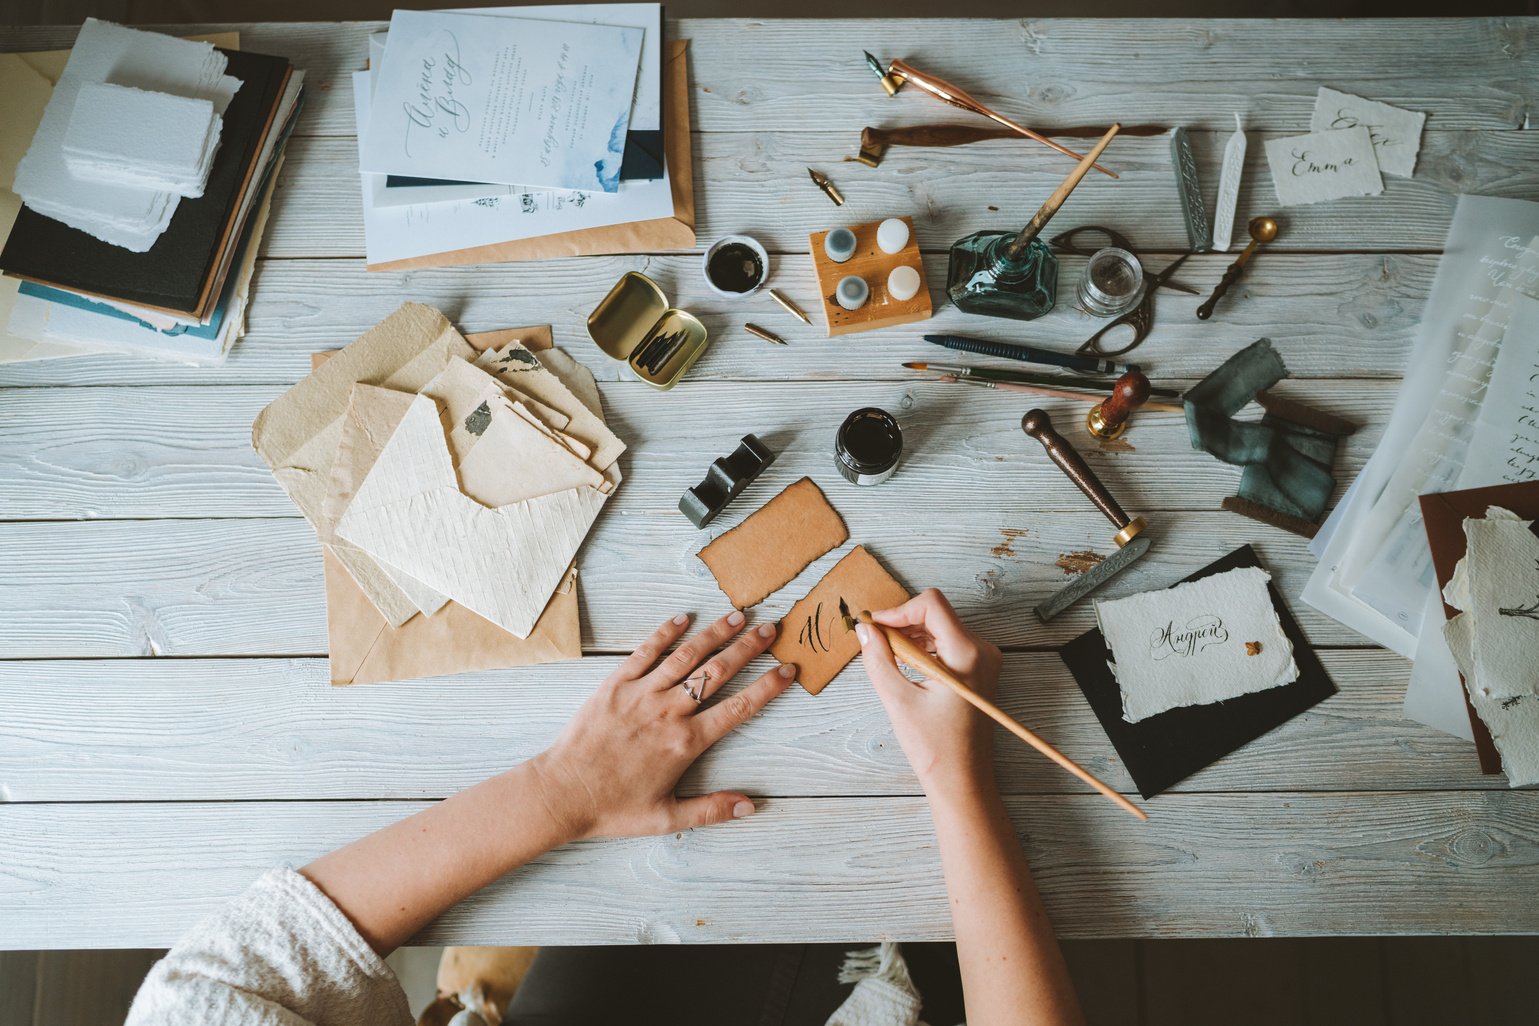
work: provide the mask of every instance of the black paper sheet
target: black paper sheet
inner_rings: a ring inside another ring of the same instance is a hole
[[[1282,627],[1293,646],[1299,677],[1290,684],[1208,705],[1179,707],[1131,724],[1123,720],[1120,688],[1108,664],[1110,652],[1099,629],[1093,629],[1067,644],[1060,652],[1145,800],[1152,797],[1284,723],[1334,694],[1337,690],[1273,584],[1267,584]],[[1242,567],[1262,567],[1254,550],[1247,544],[1184,579],[1190,581]]]

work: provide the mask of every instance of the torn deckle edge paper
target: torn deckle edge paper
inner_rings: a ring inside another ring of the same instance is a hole
[[[1132,724],[1177,707],[1211,704],[1291,683],[1299,677],[1291,642],[1285,634],[1269,590],[1270,573],[1258,567],[1243,567],[1164,589],[1096,603],[1096,618],[1112,654],[1110,665],[1121,689],[1124,719]]]
[[[1413,657],[1427,599],[1436,589],[1417,499],[1422,494],[1502,482],[1501,472],[1481,458],[1466,466],[1472,435],[1487,403],[1493,412],[1517,410],[1523,404],[1527,381],[1493,378],[1492,369],[1510,333],[1518,345],[1532,339],[1533,326],[1514,317],[1525,295],[1539,294],[1539,202],[1465,196],[1460,199],[1396,404],[1380,444],[1351,491],[1316,569],[1303,592],[1305,602],[1405,657]]]
[[[1532,669],[1539,660],[1539,538],[1532,530],[1533,524],[1495,506],[1484,517],[1464,520],[1467,550],[1443,594],[1447,603],[1462,612],[1446,623],[1444,634],[1465,681],[1472,705],[1491,734],[1511,786],[1539,785],[1539,677]]]

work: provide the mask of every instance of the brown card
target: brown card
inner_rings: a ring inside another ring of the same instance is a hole
[[[809,693],[818,694],[859,652],[859,642],[854,633],[845,629],[839,610],[840,598],[844,599],[852,612],[888,609],[909,600],[909,594],[864,546],[857,546],[825,575],[808,595],[795,604],[780,624],[780,632],[770,651],[778,661],[795,663],[799,667],[798,680]]]
[[[1539,482],[1484,487],[1419,496],[1419,501],[1440,594],[1452,577],[1455,565],[1466,555],[1466,539],[1462,522],[1467,518],[1483,519],[1489,506],[1499,506],[1527,519],[1539,518]],[[1482,774],[1493,775],[1501,772],[1501,761],[1487,727],[1470,705],[1467,690],[1463,695],[1471,724]],[[1444,603],[1445,618],[1451,618],[1459,612]]]
[[[747,609],[790,582],[813,561],[845,542],[849,535],[844,523],[815,483],[806,477],[792,484],[734,528],[707,544],[698,554],[735,608]]]

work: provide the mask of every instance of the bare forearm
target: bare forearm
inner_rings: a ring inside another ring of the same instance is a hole
[[[574,825],[560,822],[547,806],[538,763],[527,762],[319,859],[300,870],[346,914],[369,944],[382,955],[393,951],[445,910],[524,863],[574,838]]]
[[[956,936],[969,1026],[1030,1023],[1034,1026],[1078,1026],[1084,1022],[1063,957],[1002,801],[992,785],[962,788],[931,802]]]

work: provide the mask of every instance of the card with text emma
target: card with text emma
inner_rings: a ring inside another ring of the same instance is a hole
[[[1286,206],[1305,205],[1344,197],[1378,195],[1383,191],[1383,183],[1371,135],[1366,127],[1358,127],[1269,140],[1264,147],[1279,201]]]

